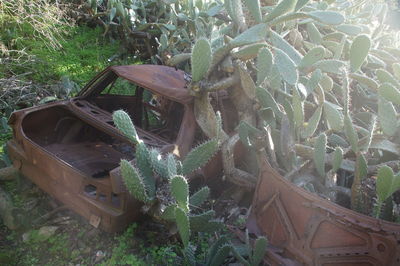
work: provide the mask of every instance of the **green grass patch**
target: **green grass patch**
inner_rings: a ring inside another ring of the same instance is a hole
[[[26,46],[30,51],[31,54],[35,56],[38,61],[36,71],[32,76],[33,80],[42,83],[47,83],[58,80],[63,76],[67,76],[72,80],[82,86],[100,71],[110,64],[107,60],[119,52],[119,44],[117,41],[109,42],[102,37],[102,28],[74,27],[69,34],[60,42],[62,49],[49,49],[44,45],[42,41],[34,42]]]
[[[133,239],[134,232],[137,226],[136,224],[133,224],[128,227],[124,233],[119,236],[115,237],[116,242],[117,242],[112,251],[112,254],[110,258],[103,262],[102,262],[101,266],[127,265],[146,265],[146,263],[142,260],[132,253],[132,248],[134,245],[134,237]]]

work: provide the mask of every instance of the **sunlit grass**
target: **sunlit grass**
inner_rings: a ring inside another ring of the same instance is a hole
[[[119,52],[119,44],[117,41],[111,42],[102,39],[101,28],[92,29],[86,27],[72,28],[70,35],[60,42],[63,48],[55,50],[51,49],[46,49],[41,42],[34,43],[30,48],[32,53],[39,61],[37,68],[37,72],[33,75],[33,79],[43,83],[47,83],[53,80],[58,80],[63,76],[67,76],[72,80],[82,86],[97,73],[111,63],[107,60]]]

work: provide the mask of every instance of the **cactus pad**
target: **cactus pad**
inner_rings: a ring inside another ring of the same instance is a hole
[[[358,35],[354,40],[350,48],[350,66],[352,71],[354,72],[360,69],[361,66],[364,62],[369,52],[371,45],[371,41],[370,39],[367,35],[363,34],[362,35]]]
[[[167,171],[168,169],[168,175],[170,179],[174,176],[177,175],[177,163],[173,154],[168,154],[166,161]]]
[[[175,199],[179,207],[185,211],[187,213],[189,209],[188,205],[189,197],[189,187],[186,179],[182,176],[177,175],[170,179],[170,181],[171,193]]]
[[[192,50],[191,62],[192,66],[192,80],[195,82],[200,81],[204,76],[207,72],[210,66],[212,57],[211,56],[211,52],[212,54],[210,43],[205,38],[197,40]]]
[[[145,203],[149,201],[150,199],[147,194],[146,190],[145,185],[142,178],[136,168],[135,168],[126,160],[121,160],[120,164],[121,168],[122,177],[127,188],[130,193],[137,199]]]
[[[256,83],[258,86],[262,84],[269,74],[271,70],[273,63],[273,56],[271,52],[268,48],[262,48],[261,50],[260,48],[257,58],[257,81]]]
[[[136,164],[139,169],[141,175],[143,179],[143,183],[145,184],[146,190],[150,198],[153,198],[155,194],[155,181],[150,159],[149,151],[146,146],[143,142],[139,142],[136,146]]]
[[[140,140],[135,128],[130,117],[129,116],[125,111],[120,110],[113,112],[113,120],[117,128],[128,138],[133,142],[137,144]]]
[[[379,95],[385,99],[398,105],[400,105],[400,91],[390,83],[385,83],[380,86],[378,91]]]
[[[264,17],[264,21],[268,22],[279,16],[280,16],[294,10],[295,6],[296,6],[297,0],[281,0],[274,8],[271,12],[269,12],[267,16]]]
[[[381,97],[378,101],[378,115],[380,124],[383,131],[385,135],[390,136],[394,136],[396,133],[398,127],[397,114],[397,113],[392,103],[382,98]]]
[[[266,237],[258,237],[255,242],[254,247],[254,248],[251,260],[251,265],[259,265],[263,259],[265,255],[268,242]]]
[[[213,139],[203,143],[191,150],[184,160],[183,163],[182,168],[182,172],[185,176],[186,175],[205,165],[211,158],[215,155],[219,148],[218,140],[214,139]]]
[[[199,207],[206,201],[209,196],[210,192],[210,189],[207,187],[202,187],[201,189],[196,192],[190,197],[189,202],[190,206]]]
[[[321,133],[316,140],[314,147],[314,153],[313,157],[317,172],[323,177],[325,176],[325,160],[326,150],[327,138],[325,134],[326,133]]]
[[[344,118],[344,132],[351,146],[352,150],[356,153],[359,151],[358,142],[358,135],[353,126],[353,124],[350,115],[347,113]]]
[[[190,238],[190,223],[189,218],[184,210],[179,207],[176,207],[175,210],[175,219],[177,226],[179,234],[184,245],[186,247],[188,246]]]
[[[151,165],[154,171],[163,178],[166,179],[168,179],[169,178],[168,173],[168,171],[165,160],[163,159],[161,154],[160,153],[157,149],[150,149],[149,154]]]
[[[322,107],[318,107],[317,109],[311,117],[308,122],[308,124],[305,128],[302,134],[303,137],[306,138],[310,137],[313,135],[317,128],[320,121],[321,116],[322,112]]]
[[[327,121],[330,128],[337,131],[341,130],[343,127],[343,115],[332,103],[325,101],[323,105],[324,107],[324,114],[326,121]]]
[[[332,169],[335,173],[340,167],[343,159],[343,151],[340,147],[336,147],[336,148],[333,154],[333,160]]]

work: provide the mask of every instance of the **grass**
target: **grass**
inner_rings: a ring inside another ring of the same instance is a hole
[[[102,266],[125,265],[146,265],[144,261],[140,259],[129,251],[132,247],[134,238],[133,237],[134,232],[137,226],[136,224],[131,224],[133,225],[129,226],[125,232],[119,236],[115,237],[116,243],[115,247],[113,248],[111,257],[107,260],[102,263]]]
[[[75,27],[70,30],[69,34],[64,40],[60,41],[61,49],[46,49],[40,41],[26,46],[38,60],[37,71],[32,76],[33,80],[38,82],[45,83],[59,80],[62,76],[67,76],[79,85],[82,86],[96,74],[110,64],[109,59],[119,53],[119,43],[116,41],[112,42],[108,42],[102,38],[102,28]]]
[[[50,48],[45,45],[45,40],[40,39],[36,40],[29,39],[19,40],[19,47],[22,47],[33,60],[31,66],[22,65],[12,66],[12,69],[0,71],[6,74],[12,72],[17,74],[30,73],[24,77],[38,83],[54,83],[60,80],[62,76],[67,76],[73,81],[82,86],[96,74],[110,64],[109,59],[119,53],[119,43],[116,41],[112,42],[104,39],[102,36],[102,28],[94,28],[73,26],[68,31],[60,42],[61,48]]]
[[[40,230],[31,230],[29,233],[29,240],[23,242],[21,236],[15,232],[10,232],[7,236],[7,241],[9,245],[5,247],[2,247],[2,252],[0,252],[0,264],[3,265],[59,265],[66,265],[66,262],[76,261],[77,262],[85,262],[85,260],[79,260],[77,252],[71,252],[70,247],[71,242],[70,237],[67,233],[58,233],[48,238],[45,238],[37,232]]]

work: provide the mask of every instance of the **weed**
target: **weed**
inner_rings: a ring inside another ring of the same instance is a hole
[[[135,256],[131,251],[133,244],[133,234],[137,227],[137,224],[131,224],[122,235],[116,237],[115,239],[117,242],[116,246],[112,249],[112,256],[101,264],[102,266],[115,265],[146,265],[143,261]]]
[[[28,43],[27,45],[31,50],[31,54],[35,55],[39,61],[37,68],[38,71],[32,76],[35,81],[42,82],[48,82],[52,80],[58,80],[63,76],[68,76],[77,83],[82,86],[98,72],[102,70],[110,62],[106,61],[112,56],[118,52],[119,42],[111,43],[107,43],[99,37],[102,33],[100,28],[91,29],[86,27],[75,27],[70,30],[70,35],[60,42],[63,48],[56,50],[43,49],[43,44],[40,42],[32,43],[30,48]]]
[[[25,39],[20,41],[23,48],[32,58],[34,62],[34,71],[24,77],[39,83],[54,83],[64,76],[68,76],[74,81],[80,85],[84,85],[96,73],[102,70],[109,63],[107,60],[118,52],[119,42],[107,43],[101,36],[101,28],[92,29],[87,27],[70,27],[65,35],[64,39],[60,41],[61,48],[55,49],[48,49],[43,40],[37,40]],[[28,70],[26,66],[16,65],[11,70],[1,69],[5,74],[11,72],[15,74],[20,74],[24,73]]]

